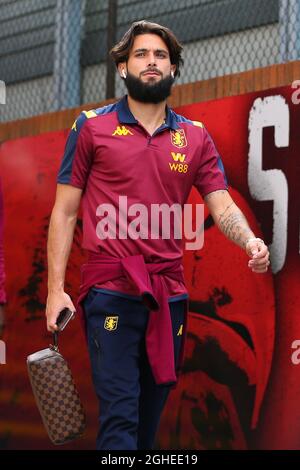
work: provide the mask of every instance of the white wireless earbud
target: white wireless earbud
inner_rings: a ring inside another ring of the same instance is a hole
[[[174,72],[172,70],[171,73],[172,78],[174,78]]]
[[[123,68],[122,72],[122,76],[125,80],[126,78],[126,74]]]

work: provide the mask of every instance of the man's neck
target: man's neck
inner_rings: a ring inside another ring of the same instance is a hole
[[[139,121],[144,128],[152,135],[155,131],[158,128],[162,125],[166,116],[166,100],[160,103],[155,104],[153,103],[145,103],[137,101],[128,96],[128,105],[131,112],[137,121]]]

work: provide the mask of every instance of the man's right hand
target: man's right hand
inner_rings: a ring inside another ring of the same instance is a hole
[[[56,322],[60,312],[65,308],[69,308],[73,312],[77,311],[76,310],[69,295],[62,291],[60,292],[48,293],[46,310],[47,326],[47,330],[51,332],[57,331],[58,329]]]

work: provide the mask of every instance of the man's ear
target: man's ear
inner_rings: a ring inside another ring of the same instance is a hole
[[[126,63],[124,62],[118,64],[118,71],[121,77],[121,78],[125,79],[127,75]]]

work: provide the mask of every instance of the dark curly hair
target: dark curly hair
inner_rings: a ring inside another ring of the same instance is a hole
[[[110,50],[110,54],[116,65],[123,62],[127,62],[132,47],[136,36],[149,33],[158,35],[162,38],[169,50],[171,64],[176,65],[175,76],[180,76],[180,68],[183,64],[183,60],[181,54],[183,47],[177,39],[173,32],[169,29],[156,23],[150,22],[143,20],[132,23],[129,29],[118,43]]]

